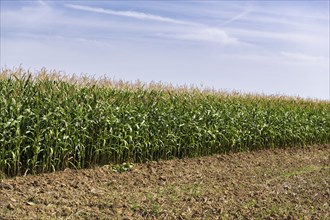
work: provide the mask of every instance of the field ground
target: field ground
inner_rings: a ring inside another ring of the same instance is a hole
[[[212,156],[199,158],[153,162],[142,164],[135,164],[132,170],[122,173],[114,172],[111,166],[105,166],[93,169],[81,170],[67,170],[60,172],[30,176],[3,179],[0,183],[0,219],[330,219],[330,145],[302,148],[280,149]]]

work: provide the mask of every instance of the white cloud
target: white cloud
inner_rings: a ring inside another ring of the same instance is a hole
[[[38,0],[38,3],[43,6],[47,6],[47,3],[42,0]]]
[[[13,10],[15,9],[1,9],[1,28],[20,28],[19,31],[25,30],[28,28],[36,28],[40,27],[41,29],[42,24],[45,24],[50,21],[55,22],[62,15],[44,2],[41,2],[37,4],[32,6],[25,6],[19,9]]]
[[[66,4],[66,8],[67,7],[79,10],[92,12],[112,15],[128,17],[136,19],[142,19],[175,24],[180,25],[180,29],[171,27],[173,29],[167,32],[171,33],[164,33],[158,30],[157,33],[159,34],[154,34],[154,36],[183,40],[200,41],[211,42],[225,44],[236,44],[239,42],[237,38],[233,38],[228,35],[225,31],[219,28],[210,27],[199,23],[193,22],[189,22],[177,19],[170,18],[157,15],[133,11],[117,11],[109,9],[99,8],[87,6],[78,5]],[[142,29],[143,25],[139,24]]]
[[[227,25],[244,17],[249,14],[252,10],[251,9],[247,9],[237,15],[227,20],[222,23],[221,22],[221,26]]]
[[[289,59],[289,61],[292,61],[306,63],[306,62],[309,63],[329,64],[329,57],[319,56],[313,56],[305,54],[299,53],[295,53],[282,51],[282,52],[279,53],[286,59]]]
[[[149,20],[165,22],[173,23],[178,24],[190,24],[187,22],[183,21],[166,17],[161,16],[157,15],[133,11],[118,11],[107,9],[97,7],[93,7],[80,5],[66,4],[67,7],[74,9],[85,11],[94,12],[99,13],[112,15],[121,16],[139,19]]]
[[[158,36],[182,40],[195,41],[201,41],[208,42],[219,43],[223,45],[237,45],[241,42],[236,38],[230,37],[226,32],[222,30],[217,28],[204,27],[200,27],[198,28],[194,28],[180,32],[170,33],[165,33],[158,34]]]

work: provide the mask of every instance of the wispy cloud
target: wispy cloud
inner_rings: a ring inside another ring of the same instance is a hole
[[[67,7],[74,9],[85,11],[100,13],[105,14],[120,16],[128,17],[132,18],[148,20],[166,22],[178,24],[191,24],[191,23],[179,20],[152,14],[145,13],[133,11],[119,11],[97,7],[84,6],[82,5],[66,4]]]
[[[38,3],[43,6],[47,6],[46,2],[45,2],[42,0],[38,0]]]
[[[238,39],[231,37],[223,30],[219,28],[210,27],[206,25],[195,22],[189,22],[177,19],[175,19],[158,15],[134,11],[119,11],[97,7],[93,7],[80,5],[67,4],[65,6],[73,9],[91,12],[118,16],[122,16],[131,18],[136,19],[140,19],[153,21],[169,23],[175,24],[184,26],[180,30],[176,28],[176,32],[166,33],[159,33],[155,34],[155,36],[167,38],[184,40],[212,42],[224,44],[238,44]]]
[[[218,43],[226,45],[236,45],[240,44],[239,40],[236,38],[230,37],[226,32],[221,30],[222,29],[215,28],[205,27],[202,27],[198,28],[194,28],[180,32],[170,33],[162,33],[158,34],[158,36],[168,38],[176,39],[181,40],[196,41],[200,41]]]
[[[311,63],[321,63],[325,64],[328,63],[329,65],[329,57],[319,56],[313,56],[301,53],[295,53],[282,51],[282,52],[279,53],[285,58],[290,60],[291,61],[301,62],[306,63],[306,62]]]
[[[251,12],[253,11],[251,9],[247,9],[237,15],[233,17],[228,20],[227,20],[220,24],[222,26],[227,25],[244,17],[250,13]]]

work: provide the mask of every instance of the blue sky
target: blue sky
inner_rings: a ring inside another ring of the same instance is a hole
[[[33,71],[44,67],[64,71],[68,74],[74,73],[95,76],[106,76],[110,78],[134,81],[138,79],[145,82],[158,81],[175,85],[190,85],[245,92],[276,94],[324,99],[330,100],[329,57],[329,1],[104,1],[15,1],[1,0],[1,66],[16,67],[20,65]]]

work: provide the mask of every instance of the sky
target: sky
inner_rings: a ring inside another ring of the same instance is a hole
[[[62,71],[68,74],[84,74],[96,77],[104,76],[117,80],[151,82],[171,83],[175,86],[192,85],[202,88],[212,88],[217,90],[236,91],[246,93],[260,93],[268,95],[283,95],[330,100],[329,27],[329,0],[321,1],[259,1],[190,1],[186,0],[176,1],[67,1],[61,0],[55,1],[37,0],[33,1],[1,0],[1,48],[1,67],[11,68],[21,66],[32,71],[37,71],[43,67]]]

